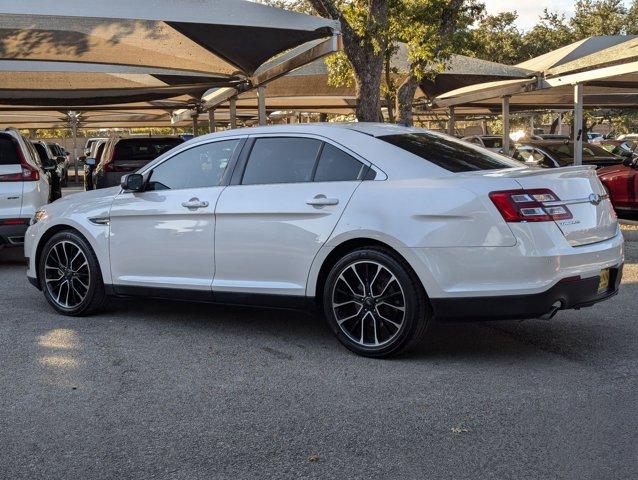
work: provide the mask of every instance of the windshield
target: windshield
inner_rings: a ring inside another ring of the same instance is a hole
[[[451,172],[461,172],[521,167],[520,163],[509,158],[447,135],[429,131],[420,133],[410,133],[381,136],[377,138],[415,155]]]
[[[545,150],[561,164],[570,165],[573,163],[574,155],[574,146],[571,142],[567,144],[547,145],[540,147]],[[596,145],[586,144],[588,145],[583,145],[583,158],[606,157],[611,157],[612,155],[607,151],[601,147]]]

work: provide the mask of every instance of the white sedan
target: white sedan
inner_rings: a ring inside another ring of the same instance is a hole
[[[522,167],[519,162],[443,134],[386,124],[287,125],[227,131],[195,138],[163,155],[135,173],[122,177],[122,186],[71,195],[41,209],[35,215],[25,241],[29,278],[58,313],[81,316],[98,310],[109,296],[142,296],[270,306],[318,306],[340,342],[361,355],[380,357],[398,353],[419,340],[432,320],[523,318],[551,316],[558,310],[584,307],[616,295],[622,272],[623,240],[610,202],[592,167],[571,167],[545,170]]]

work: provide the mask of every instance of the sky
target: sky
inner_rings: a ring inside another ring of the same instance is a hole
[[[538,17],[542,14],[544,8],[554,11],[565,13],[567,17],[572,17],[576,0],[520,0],[516,1],[508,0],[483,0],[486,5],[487,12],[491,14],[506,11],[516,10],[519,15],[517,25],[520,29],[527,30],[531,28],[537,21]],[[630,1],[623,2],[628,5]]]

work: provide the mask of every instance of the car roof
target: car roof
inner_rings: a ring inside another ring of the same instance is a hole
[[[281,133],[307,133],[326,134],[333,130],[339,130],[354,131],[375,137],[409,133],[418,133],[423,131],[422,129],[413,127],[407,127],[395,124],[364,122],[340,123],[319,122],[310,124],[287,124],[252,127],[241,128],[223,131],[196,137],[194,138],[201,139],[209,136],[216,138],[222,136],[272,134]]]

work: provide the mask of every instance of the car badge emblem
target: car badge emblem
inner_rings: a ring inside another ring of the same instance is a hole
[[[600,195],[594,193],[589,195],[589,202],[594,205],[599,205],[603,199]]]

